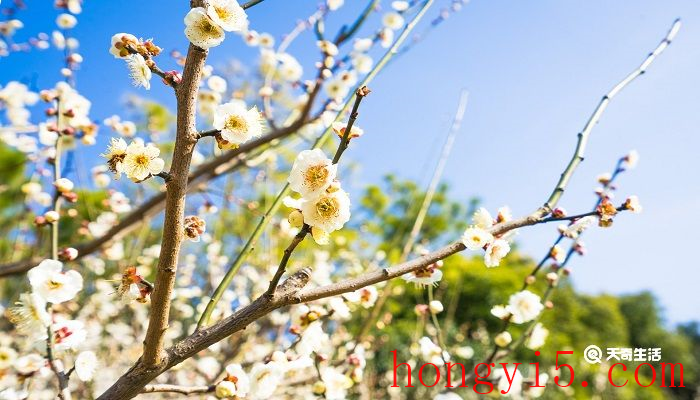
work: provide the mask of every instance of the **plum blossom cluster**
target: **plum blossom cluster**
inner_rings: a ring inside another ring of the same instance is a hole
[[[135,87],[143,87],[148,91],[150,88],[150,81],[152,77],[152,69],[157,68],[152,58],[161,54],[162,49],[154,44],[152,40],[144,40],[136,38],[134,35],[126,33],[118,33],[112,36],[109,52],[116,58],[125,60],[132,82]],[[177,83],[177,73],[168,74],[164,79],[165,84],[173,85]]]
[[[107,166],[109,170],[115,174],[118,180],[122,173],[135,182],[141,182],[164,171],[164,160],[159,157],[161,151],[152,143],[145,144],[140,140],[133,140],[128,146],[124,139],[120,138],[112,138],[111,142],[106,152],[101,155],[107,160]]]
[[[496,267],[500,265],[500,261],[510,252],[510,242],[517,231],[513,230],[509,231],[505,234],[497,236],[492,235],[488,230],[495,224],[506,222],[512,219],[511,213],[509,207],[501,207],[498,211],[495,219],[485,208],[481,207],[473,214],[473,224],[463,234],[462,241],[468,250],[484,250],[484,262],[487,267]]]
[[[324,245],[329,243],[329,235],[334,231],[341,229],[350,217],[350,202],[349,195],[341,187],[340,183],[337,179],[337,166],[319,149],[303,150],[295,160],[288,181],[291,189],[301,195],[301,199],[296,200],[289,198],[285,199],[287,206],[294,208],[289,217],[289,221],[292,226],[300,228],[304,225],[310,227],[311,233],[315,241],[319,244]]]
[[[90,145],[95,144],[98,127],[89,117],[91,102],[79,93],[66,82],[58,82],[53,89],[44,90],[39,93],[31,92],[26,85],[14,81],[8,83],[4,88],[0,88],[0,108],[4,108],[6,117],[14,129],[0,129],[0,138],[7,144],[25,153],[38,157],[53,158],[57,141],[61,138],[67,148],[74,146],[75,138],[80,138],[83,144]],[[45,110],[46,116],[51,117],[51,121],[39,123],[37,127],[30,124],[31,114],[29,108],[35,105],[40,100],[49,105]],[[36,131],[39,135],[29,134]]]
[[[64,315],[54,312],[52,307],[72,301],[83,287],[83,277],[75,270],[63,270],[63,264],[59,261],[49,259],[43,261],[37,266],[28,271],[27,275],[31,288],[31,292],[22,293],[15,306],[8,308],[9,320],[15,324],[18,333],[24,336],[30,345],[29,354],[17,359],[15,350],[9,351],[3,348],[3,354],[10,354],[13,359],[8,361],[16,367],[17,379],[28,379],[53,363],[58,362],[56,358],[68,355],[74,355],[74,369],[80,380],[91,381],[97,365],[97,359],[92,351],[80,351],[86,341],[87,331],[82,321],[69,319]],[[52,353],[46,354],[47,358],[31,351],[35,344],[45,340]]]
[[[240,32],[246,30],[248,25],[248,21],[246,13],[236,0],[212,0],[204,7],[198,7],[191,9],[185,17],[184,21],[186,26],[185,30],[185,34],[192,44],[203,49],[206,49],[220,45],[225,38],[225,32]]]

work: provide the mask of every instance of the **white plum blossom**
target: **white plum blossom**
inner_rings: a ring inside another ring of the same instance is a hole
[[[403,279],[408,282],[413,283],[417,286],[427,286],[436,285],[442,279],[443,273],[440,269],[433,266],[429,266],[431,267],[422,268],[402,276],[402,280]]]
[[[636,195],[632,195],[627,198],[624,204],[624,207],[628,210],[629,210],[633,213],[638,214],[636,213],[641,213],[643,208],[642,207],[640,202],[637,196]]]
[[[327,6],[329,10],[334,11],[341,7],[344,4],[344,0],[327,0],[326,3]]]
[[[558,228],[561,234],[569,238],[576,239],[584,231],[597,222],[597,217],[593,216],[588,216],[581,218],[569,225],[560,225]]]
[[[152,143],[145,145],[140,141],[134,141],[127,146],[126,155],[123,160],[123,172],[131,179],[136,182],[143,181],[152,175],[156,175],[164,170],[164,160],[159,158],[160,150]]]
[[[143,87],[147,90],[150,90],[150,80],[152,76],[152,73],[144,58],[141,54],[132,54],[126,57],[126,61],[132,82],[135,87]]]
[[[256,363],[251,370],[249,375],[250,383],[250,398],[257,400],[263,400],[271,398],[271,397],[281,382],[284,374],[284,368],[277,362],[273,361],[266,364]]]
[[[495,344],[500,347],[505,347],[509,345],[512,341],[512,337],[510,333],[506,331],[504,331],[495,336],[494,341]]]
[[[225,37],[224,29],[212,20],[209,16],[206,9],[202,7],[196,7],[191,9],[185,17],[184,21],[186,26],[185,31],[185,35],[192,44],[203,49],[206,49],[220,45],[223,41]]]
[[[288,181],[292,190],[301,194],[304,198],[311,199],[317,198],[326,191],[336,177],[337,168],[321,149],[315,149],[301,151],[294,162]]]
[[[277,56],[277,61],[279,62],[279,66],[277,68],[280,78],[288,82],[295,82],[302,78],[303,73],[303,69],[300,63],[294,57],[287,53],[278,53]]]
[[[94,352],[90,351],[82,351],[76,358],[74,367],[76,373],[78,377],[81,381],[86,382],[91,381],[97,368],[97,358]]]
[[[337,369],[335,368],[327,367],[320,370],[320,375],[325,387],[324,398],[331,400],[343,400],[347,398],[347,390],[353,386],[353,382],[351,378]]]
[[[301,336],[301,337],[296,346],[296,351],[299,356],[304,357],[309,357],[312,353],[316,353],[329,343],[329,336],[323,330],[321,321],[318,320],[311,323],[304,331]]]
[[[247,16],[243,8],[238,3],[236,0],[210,0],[206,12],[211,20],[225,31],[242,31],[246,29],[248,24]]]
[[[484,229],[490,228],[494,224],[494,220],[490,213],[485,208],[481,207],[473,214],[472,218],[474,226]]]
[[[332,42],[327,40],[319,40],[321,41],[317,41],[317,45],[320,50],[325,54],[329,55],[330,56],[334,56],[338,54],[338,49],[336,45]]]
[[[250,390],[250,381],[248,375],[244,371],[240,364],[228,364],[225,369],[227,375],[227,379],[235,382],[236,395],[242,398],[246,396]]]
[[[635,168],[639,161],[639,154],[636,150],[632,150],[623,158],[623,162],[622,167],[626,170],[630,170]]]
[[[259,46],[263,48],[271,48],[273,47],[275,43],[275,39],[274,38],[271,34],[267,33],[261,33],[258,38]]]
[[[78,272],[73,270],[67,271],[62,271],[64,265],[60,261],[52,260],[44,260],[37,266],[29,270],[27,274],[30,283],[32,287],[33,292],[39,295],[48,302],[56,304],[71,300],[83,288],[83,278]]]
[[[397,30],[403,27],[405,22],[403,17],[397,12],[388,12],[383,16],[382,21],[383,25],[387,28],[393,30]]]
[[[213,75],[207,79],[207,86],[212,90],[219,93],[225,93],[227,89],[227,81],[222,77],[217,75]]]
[[[408,9],[410,5],[408,1],[398,0],[396,1],[392,1],[391,6],[395,11],[402,12],[408,10]]]
[[[540,348],[544,345],[549,334],[549,330],[545,328],[542,324],[538,322],[534,327],[526,343],[527,347],[533,350]]]
[[[350,200],[348,195],[343,189],[338,189],[331,192],[326,192],[314,199],[304,199],[301,206],[301,210],[304,218],[304,222],[310,226],[315,227],[329,233],[341,229],[350,218]]]
[[[364,54],[357,54],[352,56],[351,62],[356,71],[361,74],[369,73],[374,65],[374,62],[371,56]]]
[[[83,322],[78,320],[60,320],[52,325],[53,339],[53,346],[56,351],[62,351],[75,350],[84,344],[87,334]]]
[[[43,368],[46,364],[46,359],[38,354],[32,353],[21,357],[16,360],[14,367],[17,372],[22,375],[28,376],[38,371]]]
[[[494,238],[490,233],[483,229],[476,226],[473,226],[466,229],[461,240],[468,250],[480,250],[489,245],[493,242]]]
[[[3,346],[5,347],[0,347],[0,370],[6,369],[12,366],[15,361],[17,357],[17,352],[10,347]]]
[[[46,309],[46,300],[37,293],[22,293],[18,301],[15,306],[9,308],[8,315],[11,322],[15,325],[18,332],[29,337],[30,341],[37,341],[46,339],[47,335],[47,328],[51,322],[51,318]]]
[[[367,309],[372,307],[376,302],[378,298],[378,292],[375,286],[368,286],[367,287],[359,289],[355,291],[343,294],[343,297],[351,303],[359,303],[362,307]]]
[[[374,42],[371,38],[356,38],[353,44],[353,50],[357,52],[365,52],[369,50],[372,46]]]
[[[430,301],[429,306],[430,311],[434,314],[442,313],[440,312],[444,311],[444,305],[438,300],[432,300],[434,301]]]
[[[71,29],[77,25],[77,18],[71,14],[63,13],[57,17],[56,21],[56,25],[60,28],[65,30],[66,29]]]
[[[223,399],[227,398],[231,398],[237,395],[236,385],[233,381],[223,380],[216,385],[215,390],[215,394],[217,398]]]
[[[533,293],[527,290],[523,290],[510,296],[507,308],[512,315],[511,320],[514,323],[519,324],[531,321],[537,317],[545,306],[540,302],[540,297]]]
[[[510,250],[510,246],[508,242],[502,239],[496,239],[490,244],[486,250],[484,257],[485,265],[488,267],[496,267],[500,265],[501,259],[507,255]]]
[[[239,145],[261,135],[263,131],[261,116],[256,106],[246,110],[244,103],[238,101],[234,101],[217,106],[215,111],[213,124],[214,128],[220,130],[222,139],[233,145]]]
[[[418,343],[420,347],[420,352],[422,359],[428,362],[433,363],[439,365],[443,363],[443,358],[442,360],[443,353],[442,349],[436,344],[429,338],[429,337],[425,336],[418,340]]]

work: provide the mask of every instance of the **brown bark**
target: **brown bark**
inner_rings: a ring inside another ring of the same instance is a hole
[[[165,215],[160,255],[154,284],[155,288],[151,296],[151,310],[149,323],[144,343],[144,351],[142,362],[147,368],[158,367],[163,361],[164,336],[168,326],[170,300],[175,281],[178,259],[183,237],[183,224],[189,171],[192,155],[197,141],[195,125],[196,101],[200,80],[207,55],[206,51],[190,44],[181,82],[176,88],[177,105],[177,123],[176,138],[170,174],[172,178],[167,185],[165,205]]]

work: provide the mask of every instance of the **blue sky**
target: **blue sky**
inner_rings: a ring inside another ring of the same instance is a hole
[[[544,202],[574,148],[576,136],[602,95],[643,60],[678,16],[684,24],[675,42],[641,78],[616,97],[592,134],[585,161],[575,175],[560,205],[571,211],[587,211],[593,202],[594,176],[611,169],[617,158],[634,148],[642,155],[638,168],[621,177],[619,196],[638,194],[645,208],[643,214],[618,216],[613,230],[595,230],[586,235],[589,254],[573,263],[575,286],[588,293],[626,293],[649,289],[658,295],[670,323],[700,318],[700,301],[695,291],[700,278],[694,252],[700,197],[698,158],[700,115],[700,3],[691,0],[615,2],[601,0],[535,1],[474,0],[429,35],[426,40],[392,65],[372,84],[373,94],[365,101],[359,123],[367,133],[349,155],[362,166],[351,182],[356,190],[390,172],[426,183],[442,142],[462,87],[469,89],[470,97],[464,123],[444,175],[457,200],[480,196],[489,210],[508,204],[516,215],[530,212]],[[86,0],[76,31],[85,61],[78,76],[78,89],[93,101],[92,116],[97,119],[119,112],[120,99],[131,91],[124,65],[106,52],[112,33],[129,32],[142,37],[152,37],[166,49],[186,49],[182,20],[189,2],[163,2]],[[54,84],[61,61],[58,52],[50,50],[0,58],[0,84],[15,79],[35,80],[40,88]],[[281,35],[314,10],[315,0],[267,0],[249,11],[252,28]],[[20,14],[27,32],[51,31],[56,13],[49,2],[27,1],[29,9]],[[556,234],[554,225],[529,228],[518,240],[524,251],[538,259]],[[216,67],[232,57],[250,60],[254,52],[234,37],[211,52],[210,63]],[[345,9],[329,21],[329,29],[363,6],[364,1],[346,0]],[[312,37],[307,35],[290,49],[302,59],[310,60]],[[140,94],[172,104],[168,89],[156,84],[150,92]],[[428,17],[434,17],[444,2],[438,2]]]

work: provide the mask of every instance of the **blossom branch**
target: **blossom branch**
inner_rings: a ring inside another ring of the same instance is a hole
[[[219,284],[198,322],[198,328],[207,324],[214,309],[226,289],[242,264],[252,250],[255,244],[269,222],[269,218],[280,206],[283,198],[290,192],[290,185],[287,183],[256,227],[254,231]],[[422,7],[392,45],[385,53],[381,59],[365,77],[359,86],[367,86],[395,55],[398,49],[430,7],[434,0],[429,0],[424,3]],[[331,135],[333,131],[331,124],[316,141],[312,147],[312,149],[320,148]],[[357,94],[353,94],[350,98],[347,99],[343,107],[335,118],[335,122],[338,122],[343,114],[349,109]],[[320,88],[319,83],[315,88]]]
[[[165,335],[168,325],[171,298],[176,276],[177,262],[183,238],[183,221],[188,182],[188,173],[196,142],[195,121],[197,93],[207,55],[207,51],[190,44],[181,82],[176,88],[177,108],[177,119],[176,138],[170,173],[172,177],[168,184],[168,189],[166,193],[165,214],[161,246],[153,292],[151,296],[151,310],[148,327],[144,341],[144,352],[141,362],[148,367],[154,367],[162,364],[164,355],[163,348]],[[194,7],[201,5],[204,1],[192,1]]]
[[[362,86],[355,91],[355,99],[347,125],[331,164],[337,164],[341,157],[345,149],[347,149],[351,136],[351,130],[359,114],[358,112],[361,101],[371,92],[367,86]],[[270,282],[267,292],[267,296],[272,296],[279,281],[286,270],[286,266],[293,252],[296,248],[305,238],[307,234],[311,232],[311,228],[308,224],[304,224],[285,251],[275,274]]]
[[[347,148],[350,141],[352,128],[358,116],[359,107],[363,99],[371,92],[367,86],[362,86],[355,91],[355,101],[351,110],[349,119],[340,143],[332,160],[332,164],[337,164],[343,153]]]
[[[56,364],[56,361],[54,357],[52,342],[54,335],[51,326],[47,327],[46,352],[49,365],[52,371],[56,376],[58,382],[59,392],[58,397],[63,400],[69,400],[72,398],[71,393],[68,387],[69,381],[69,374],[66,374],[64,370]]]

